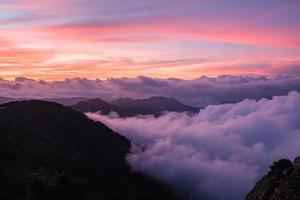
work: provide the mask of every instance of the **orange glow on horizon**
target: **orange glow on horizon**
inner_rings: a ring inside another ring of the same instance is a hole
[[[21,17],[4,16],[0,28],[0,77],[9,79],[20,76],[38,79],[57,80],[73,77],[99,78],[148,76],[161,78],[176,77],[190,79],[205,75],[214,76],[224,74],[244,74],[265,75],[296,72],[300,65],[300,28],[289,21],[278,25],[277,15],[262,13],[258,13],[262,18],[251,20],[241,11],[234,13],[224,11],[224,17],[213,12],[204,14],[200,13],[165,14],[165,18],[160,18],[153,14],[149,20],[142,18],[115,18],[107,12],[105,17],[100,16],[84,21],[85,13],[89,9],[93,10],[98,7],[88,7],[82,10],[81,7],[64,0],[60,1],[43,2],[35,0],[21,0],[20,2],[0,4],[0,9],[16,12],[21,16],[31,13],[33,15],[23,19],[25,23],[20,23]],[[289,17],[291,6],[275,8],[280,9],[283,18]],[[189,4],[180,5],[174,4],[174,9],[186,9]],[[232,18],[232,14],[240,15],[242,19]],[[39,13],[42,17],[36,17],[33,13]],[[78,19],[72,15],[74,13],[78,14]],[[263,21],[270,18],[269,24]],[[204,8],[209,2],[201,4]],[[56,14],[62,18],[55,18]],[[231,8],[236,11],[235,5]],[[104,2],[99,1],[99,6]]]

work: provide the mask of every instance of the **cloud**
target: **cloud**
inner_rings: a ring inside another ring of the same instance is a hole
[[[244,198],[246,194],[260,177],[267,172],[268,166],[274,161],[281,158],[293,158],[300,154],[299,148],[300,132],[300,93],[291,91],[287,96],[275,97],[271,100],[263,99],[259,101],[245,100],[239,103],[210,106],[193,116],[177,113],[169,113],[158,118],[147,116],[122,119],[109,117],[91,113],[86,114],[92,119],[101,121],[116,131],[133,141],[133,151],[128,156],[128,161],[134,170],[140,171],[166,182],[184,199],[195,200],[199,199],[208,200],[239,200]]]
[[[0,96],[13,97],[28,97],[32,98],[59,97],[91,97],[89,98],[100,97],[107,101],[114,100],[121,97],[138,98],[145,98],[153,96],[165,96],[175,98],[188,105],[203,107],[212,104],[232,103],[241,101],[247,98],[255,99],[268,98],[275,96],[287,95],[292,90],[300,91],[300,78],[289,76],[266,77],[262,76],[229,76],[209,77],[204,76],[193,80],[174,79],[162,79],[146,77],[142,76],[137,78],[113,78],[105,80],[93,80],[82,78],[67,79],[63,81],[59,81],[47,82],[42,80],[38,81],[31,79],[22,79],[18,78],[12,81],[0,79]]]
[[[4,15],[4,19],[8,18],[8,23],[18,27],[21,20],[27,19],[27,24],[32,25],[32,22],[43,25],[53,25],[70,24],[80,26],[81,23],[86,23],[91,25],[86,28],[92,28],[105,25],[106,29],[116,29],[115,34],[119,33],[118,27],[126,25],[122,32],[127,32],[128,26],[136,30],[129,33],[143,32],[159,33],[164,35],[166,39],[171,31],[174,36],[187,38],[197,40],[203,40],[230,43],[287,47],[299,47],[299,41],[298,36],[299,34],[298,21],[294,19],[299,16],[299,2],[296,1],[287,3],[281,1],[271,4],[264,2],[242,2],[235,0],[228,0],[223,2],[215,1],[199,1],[190,0],[186,2],[178,1],[167,2],[162,0],[156,0],[150,3],[145,1],[132,0],[125,3],[119,0],[113,0],[109,2],[103,1],[91,1],[87,3],[81,0],[55,0],[51,1],[24,0],[3,3],[2,8],[18,13],[13,17]],[[286,13],[288,10],[289,14],[282,14],[279,19],[275,13]],[[272,33],[272,37],[268,36]]]

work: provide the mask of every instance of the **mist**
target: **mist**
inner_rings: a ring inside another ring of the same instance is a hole
[[[86,113],[89,118],[102,122],[132,141],[132,152],[126,157],[133,170],[145,173],[167,183],[182,199],[197,200],[242,200],[260,177],[266,173],[270,164],[274,161],[281,158],[293,158],[299,154],[300,128],[300,93],[291,91],[287,96],[274,97],[270,100],[265,98],[258,101],[247,99],[235,104],[210,105],[194,115],[170,112],[160,117],[148,116],[139,116],[122,119],[115,115],[103,116],[96,113]]]
[[[93,80],[82,78],[76,78],[50,82],[39,80],[40,81],[19,77],[12,81],[6,80],[0,78],[0,96],[18,98],[67,98],[72,97],[101,98],[107,101],[111,101],[120,98],[146,98],[154,96],[162,96],[175,98],[186,105],[195,106],[202,108],[210,104],[236,103],[248,98],[254,99],[271,98],[274,96],[287,95],[291,90],[300,91],[300,77],[284,76],[280,75],[272,77],[258,76],[242,76],[222,75],[224,76],[212,77],[203,76],[192,80],[187,80],[174,78],[166,79],[153,78],[141,76],[136,78],[113,78],[105,80]]]

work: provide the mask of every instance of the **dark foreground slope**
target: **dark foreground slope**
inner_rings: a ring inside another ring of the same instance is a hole
[[[289,160],[283,159],[273,163],[268,174],[263,177],[247,195],[246,200],[300,200],[300,157],[297,157],[293,163]]]
[[[0,200],[70,200],[97,199],[101,200],[134,199],[174,199],[167,189],[160,184],[140,174],[132,173],[126,163],[125,158],[130,145],[128,140],[114,132],[102,124],[91,121],[86,116],[66,107],[53,103],[38,101],[11,102],[0,107]]]

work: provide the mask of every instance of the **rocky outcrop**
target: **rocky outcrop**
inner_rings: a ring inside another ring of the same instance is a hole
[[[300,170],[300,156],[297,156],[299,157],[295,158],[294,162],[295,168],[296,170]]]
[[[287,159],[282,159],[273,163],[268,174],[264,176],[261,180],[257,182],[254,188],[250,191],[246,197],[246,200],[300,200],[300,156],[294,160],[294,163]]]

